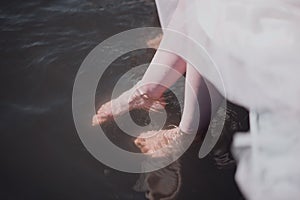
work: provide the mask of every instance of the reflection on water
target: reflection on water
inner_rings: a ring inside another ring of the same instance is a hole
[[[0,2],[0,19],[1,35],[0,39],[1,65],[0,71],[2,91],[0,101],[1,115],[0,133],[1,161],[0,179],[2,182],[0,192],[0,199],[139,199],[145,199],[145,190],[149,199],[173,198],[182,199],[237,199],[241,198],[233,179],[234,166],[224,170],[219,170],[216,166],[212,156],[202,160],[197,159],[199,144],[195,144],[181,160],[176,162],[164,169],[144,175],[144,178],[139,178],[140,175],[123,173],[111,169],[95,160],[83,146],[77,135],[72,118],[71,103],[72,88],[75,76],[80,65],[84,58],[95,46],[108,37],[127,29],[145,26],[159,26],[153,0],[32,0],[25,1],[17,0],[11,1],[5,0]],[[100,104],[108,99],[112,88],[106,86],[113,86],[122,74],[137,65],[150,61],[154,50],[139,50],[114,62],[107,72],[109,76],[103,80],[106,84],[105,88],[99,89],[98,97]],[[118,128],[113,123],[107,124],[105,128],[113,141],[121,145],[128,145],[131,150],[135,151],[130,138],[126,138]],[[169,124],[177,124],[180,118],[180,112],[176,111],[177,102],[171,100],[169,109],[173,112],[169,118]],[[228,149],[228,144],[224,150],[215,153],[222,156]],[[133,115],[142,116],[146,114],[137,111]],[[132,187],[140,180],[135,189],[142,192],[136,192]],[[178,89],[183,89],[179,82]]]
[[[142,174],[134,187],[135,191],[142,191],[146,192],[146,198],[150,199],[151,200],[159,200],[157,199],[165,200],[169,200],[174,199],[177,197],[181,187],[182,179],[180,170],[181,170],[180,162],[178,161],[177,161],[162,169],[158,170],[157,171],[145,174]]]

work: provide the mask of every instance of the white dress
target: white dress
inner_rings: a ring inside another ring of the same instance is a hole
[[[233,148],[238,160],[238,170],[236,176],[238,184],[248,199],[300,199],[300,55],[300,0],[294,0],[156,0],[162,26],[181,32],[201,44],[206,50],[216,65],[223,80],[222,86],[209,74],[210,68],[205,66],[200,73],[213,83],[218,88],[225,87],[226,97],[230,100],[249,109],[251,113],[251,133],[247,136],[238,134],[235,138]],[[185,49],[192,48],[186,45]]]

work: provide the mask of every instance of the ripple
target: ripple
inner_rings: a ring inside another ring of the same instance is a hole
[[[27,48],[39,46],[46,45],[50,43],[43,41],[37,41],[32,43],[26,44],[21,46],[21,48]]]
[[[49,112],[56,107],[57,107],[66,103],[67,99],[62,98],[62,99],[53,100],[53,101],[47,103],[47,105],[39,105],[41,106],[28,104],[27,105],[14,103],[4,103],[0,104],[1,107],[5,107],[6,110],[14,111],[20,113],[37,115],[42,114]]]

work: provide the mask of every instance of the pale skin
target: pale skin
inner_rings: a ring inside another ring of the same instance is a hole
[[[156,110],[163,109],[165,105],[164,99],[162,97],[163,93],[170,87],[186,72],[186,81],[184,107],[182,119],[179,126],[168,130],[159,130],[154,136],[147,138],[138,137],[135,141],[136,146],[144,153],[151,153],[170,144],[175,140],[182,137],[181,133],[191,133],[197,131],[199,122],[194,120],[199,113],[195,113],[198,107],[198,102],[203,105],[205,115],[209,116],[210,109],[207,105],[207,95],[203,96],[201,89],[203,88],[203,81],[199,72],[192,66],[188,64],[180,57],[172,53],[166,51],[158,50],[139,84],[135,86],[128,92],[123,93],[120,97],[104,104],[98,109],[97,113],[93,118],[93,125],[101,124],[112,119],[112,105],[116,106],[115,117],[123,114],[122,104],[129,102],[129,110],[137,109],[152,110]],[[159,36],[148,42],[148,46],[157,47],[160,40]],[[170,22],[168,27],[175,30],[178,25],[176,23],[176,19],[172,19]],[[179,5],[175,12],[181,12],[181,6]],[[169,66],[167,68],[155,65],[156,62],[164,66]],[[164,36],[160,42],[164,43]],[[194,96],[195,93],[197,97]]]

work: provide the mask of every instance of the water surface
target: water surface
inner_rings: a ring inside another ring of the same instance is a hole
[[[137,192],[133,188],[140,175],[119,172],[111,169],[101,164],[91,156],[82,144],[76,132],[72,116],[71,105],[72,88],[77,71],[86,55],[98,44],[110,36],[128,29],[146,26],[159,26],[154,2],[150,0],[33,0],[22,1],[18,0],[11,1],[5,0],[0,3],[0,19],[1,33],[0,42],[1,62],[0,135],[0,145],[1,165],[0,178],[1,188],[0,199],[7,199],[99,199],[103,200],[118,199],[124,200],[145,199],[144,192]],[[197,153],[199,146],[194,146],[190,151],[181,161],[182,186],[177,199],[203,199],[207,200],[222,199],[241,199],[240,195],[233,180],[234,168],[219,171],[211,159],[198,160]],[[142,50],[133,53],[128,57],[121,58],[115,62],[107,73],[114,77],[101,80],[111,87],[122,74],[135,65],[150,61],[154,50]],[[109,99],[110,87],[106,87],[98,93],[99,103]],[[119,131],[112,126],[108,128],[116,142],[122,143],[122,139],[116,139]],[[174,113],[170,123],[177,123],[180,117],[180,113]]]

